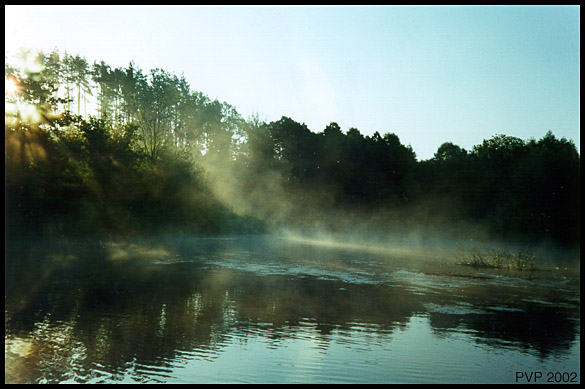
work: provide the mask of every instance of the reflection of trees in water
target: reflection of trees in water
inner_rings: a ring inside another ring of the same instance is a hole
[[[284,340],[297,339],[308,331],[316,335],[322,348],[337,335],[348,337],[358,331],[386,338],[398,327],[405,326],[413,315],[426,311],[425,304],[438,300],[433,296],[415,293],[402,285],[348,283],[333,279],[322,279],[314,276],[260,275],[193,262],[158,265],[138,259],[115,262],[96,259],[103,252],[75,252],[73,257],[87,259],[56,264],[52,260],[27,272],[17,272],[7,285],[7,297],[5,334],[7,338],[26,338],[31,348],[24,354],[8,355],[7,361],[12,361],[13,377],[23,374],[33,381],[41,377],[57,382],[75,376],[78,381],[122,378],[129,374],[139,381],[145,372],[159,374],[163,380],[181,360],[196,358],[212,360],[235,338],[242,342],[259,335],[276,347]],[[464,328],[472,330],[476,340],[496,347],[504,345],[521,350],[535,349],[543,356],[569,349],[576,335],[573,318],[578,319],[578,308],[566,309],[534,303],[507,310],[484,309],[487,305],[508,307],[507,303],[492,297],[483,305],[477,295],[465,302],[471,304],[477,311],[461,314],[430,312],[430,325],[437,331]],[[463,296],[445,295],[440,298],[439,304],[457,304]],[[27,258],[20,257],[22,266],[31,264]]]
[[[537,355],[544,358],[550,355],[561,354],[569,350],[576,339],[580,319],[579,284],[568,281],[558,284],[545,286],[524,280],[518,280],[522,285],[516,285],[483,282],[460,289],[456,296],[443,296],[432,303],[440,309],[429,309],[429,322],[436,334],[443,335],[453,332],[464,331],[471,334],[476,342],[495,347],[511,348]]]
[[[571,319],[576,313],[568,310],[537,304],[531,304],[520,310],[492,310],[488,309],[484,312],[480,313],[457,314],[438,312],[431,312],[430,317],[430,323],[436,330],[444,332],[463,328],[473,331],[474,338],[477,342],[496,347],[506,347],[528,352],[535,353],[544,358],[551,354],[558,354],[570,349],[572,344],[576,339],[575,325]]]

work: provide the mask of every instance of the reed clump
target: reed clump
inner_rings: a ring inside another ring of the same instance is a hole
[[[535,255],[528,250],[520,250],[516,252],[492,249],[491,251],[487,252],[476,249],[466,249],[459,247],[456,257],[456,264],[480,268],[488,268],[514,270],[535,270]]]

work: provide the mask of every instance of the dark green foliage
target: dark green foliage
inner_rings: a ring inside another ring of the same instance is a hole
[[[503,135],[497,135],[474,147],[471,154],[450,143],[443,144],[438,150],[433,159],[419,163],[419,187],[427,193],[427,198],[433,198],[438,206],[457,216],[485,226],[493,233],[510,239],[569,244],[578,244],[580,227],[580,157],[573,143],[564,139],[557,139],[550,131],[542,139],[525,141]]]
[[[7,234],[113,234],[144,233],[167,229],[197,232],[218,232],[218,214],[227,213],[205,186],[201,171],[186,159],[174,154],[165,154],[154,161],[142,150],[134,147],[135,127],[130,125],[114,130],[106,120],[91,118],[87,121],[67,115],[64,119],[53,122],[50,127],[27,126],[21,123],[17,128],[5,128],[6,154]]]
[[[6,97],[6,102],[35,106],[36,116],[8,110],[5,115],[6,219],[8,233],[27,234],[103,233],[108,234],[178,231],[201,233],[249,232],[263,230],[267,225],[306,228],[315,224],[333,230],[353,227],[353,220],[375,218],[377,233],[391,229],[422,228],[443,232],[446,225],[482,225],[491,233],[508,239],[578,245],[580,230],[580,157],[573,143],[549,133],[540,140],[525,140],[498,134],[467,151],[451,142],[442,143],[432,159],[418,162],[411,147],[402,144],[395,133],[364,135],[354,127],[345,132],[333,121],[319,134],[288,117],[265,124],[255,117],[245,121],[231,105],[211,100],[201,92],[192,92],[186,81],[157,68],[146,75],[132,63],[126,68],[113,69],[103,62],[90,67],[83,58],[55,53],[37,55],[43,71],[32,73],[5,65],[6,75],[21,81],[19,94]],[[97,116],[85,115],[87,96],[94,96],[98,105]],[[351,214],[345,225],[338,216]]]

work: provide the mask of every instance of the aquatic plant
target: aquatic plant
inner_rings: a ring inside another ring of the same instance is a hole
[[[458,253],[455,255],[457,264],[476,267],[492,268],[514,270],[533,270],[536,268],[535,263],[535,255],[528,250],[520,250],[516,252],[492,249],[490,252],[485,252],[475,248],[469,249],[465,249],[459,246]]]

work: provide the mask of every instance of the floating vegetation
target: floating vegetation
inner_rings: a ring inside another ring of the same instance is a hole
[[[520,250],[516,253],[502,250],[493,249],[489,252],[483,252],[477,249],[465,249],[460,246],[456,257],[456,264],[482,268],[490,268],[514,270],[536,270],[535,261],[535,255],[528,250]]]

